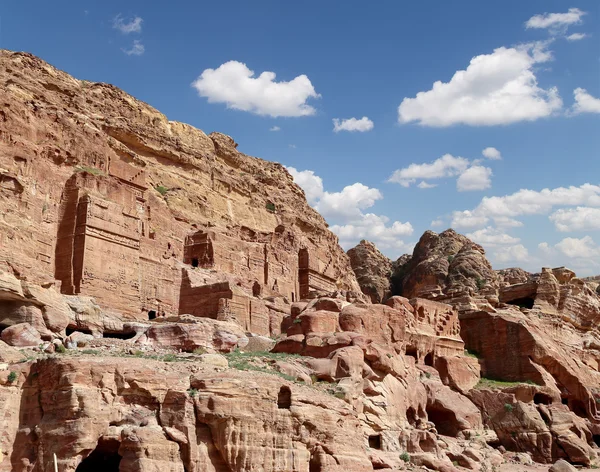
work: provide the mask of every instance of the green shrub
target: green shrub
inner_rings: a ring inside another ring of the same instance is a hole
[[[17,379],[18,376],[16,372],[12,371],[9,374],[7,379],[9,383],[14,383]]]
[[[271,212],[275,212],[276,210],[275,204],[271,202],[267,202],[265,206],[267,210]]]
[[[407,463],[410,462],[410,456],[408,452],[404,452],[399,456],[401,460]]]
[[[159,185],[155,187],[155,190],[163,196],[167,193],[169,189],[167,187],[160,185]]]
[[[303,321],[299,318],[297,318],[293,320],[293,324],[299,324]]]
[[[480,290],[484,288],[486,284],[486,282],[483,278],[479,277],[477,277],[476,282],[477,288]]]
[[[165,362],[174,362],[178,360],[177,356],[174,354],[168,354],[164,356],[163,356],[161,360]]]
[[[449,255],[447,258],[448,262],[451,263],[452,263],[453,259],[454,261],[455,256],[453,255]]]
[[[65,346],[61,344],[56,346],[56,352],[62,354],[66,353],[67,350]]]
[[[207,350],[202,347],[199,347],[193,350],[193,354],[199,355],[206,354]]]
[[[510,413],[511,412],[514,410],[514,406],[513,405],[509,403],[505,403],[504,406],[505,411]]]
[[[193,398],[198,394],[198,390],[193,388],[191,388],[187,390],[188,395]]]

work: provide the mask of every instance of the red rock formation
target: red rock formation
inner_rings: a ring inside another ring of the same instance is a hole
[[[383,303],[391,295],[390,278],[392,270],[392,262],[379,251],[374,244],[363,239],[358,245],[347,252],[350,259],[350,263],[363,293],[370,297],[371,303]]]
[[[182,282],[195,267],[219,271],[239,278],[246,297],[282,296],[291,301],[308,296],[312,291],[331,292],[339,289],[360,293],[348,261],[322,217],[309,207],[301,190],[282,166],[238,153],[233,139],[215,132],[209,136],[188,125],[170,121],[154,109],[110,85],[79,81],[28,54],[0,51],[2,118],[0,122],[0,254],[4,271],[39,284],[59,282],[56,286],[63,294],[92,296],[102,308],[121,312],[140,320],[164,314],[179,313],[189,305],[188,297],[214,299],[210,288],[191,293]],[[253,318],[253,310],[248,301],[238,317]],[[269,311],[259,308],[266,318]]]

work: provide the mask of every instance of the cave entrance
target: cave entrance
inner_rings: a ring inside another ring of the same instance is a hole
[[[277,404],[279,409],[290,409],[291,405],[291,391],[289,387],[285,386],[284,386],[279,389]]]
[[[113,332],[104,332],[103,334],[103,338],[111,338],[115,339],[128,340],[133,338],[137,334],[134,332],[123,333]]]
[[[520,298],[509,301],[508,304],[517,306],[521,308],[532,309],[534,305],[534,298],[530,297],[522,297],[524,298]]]
[[[460,429],[455,415],[452,411],[437,407],[433,405],[426,408],[429,421],[433,422],[438,433],[445,436],[456,437]]]
[[[199,267],[199,259],[197,258],[192,258],[192,259],[191,263],[192,267],[196,268]]]
[[[432,352],[431,352],[427,354],[424,359],[424,363],[425,365],[433,367],[433,363],[434,357]]]
[[[593,435],[592,437],[593,441],[596,445],[596,446],[600,447],[600,435]]]
[[[575,399],[571,399],[569,403],[569,408],[578,416],[582,418],[587,418],[587,411],[584,403],[580,400]]]
[[[533,399],[535,404],[539,404],[550,405],[552,404],[552,397],[546,394],[542,393],[536,393]]]
[[[86,334],[92,334],[91,330],[84,328],[77,327],[77,329],[75,329],[67,327],[65,331],[67,337],[71,335],[76,332],[78,332]]]
[[[409,407],[406,412],[407,421],[411,426],[415,427],[417,423],[417,414],[416,410],[412,407]]]
[[[155,319],[157,314],[155,310],[149,310],[148,313],[148,319],[151,320]]]
[[[416,364],[418,361],[418,351],[416,347],[415,346],[407,345],[405,349],[405,354],[414,358]]]
[[[369,435],[368,440],[369,448],[381,450],[381,435]]]
[[[106,439],[100,438],[96,447],[80,464],[77,468],[75,472],[119,472],[119,466],[122,457],[118,454],[120,443],[117,439]]]
[[[252,292],[254,297],[258,297],[261,295],[262,289],[261,285],[257,282],[255,281],[252,288]]]

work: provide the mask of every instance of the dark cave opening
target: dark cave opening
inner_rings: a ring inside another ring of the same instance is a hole
[[[416,426],[418,417],[416,411],[413,407],[409,407],[406,412],[406,415],[408,423],[412,426]]]
[[[68,327],[66,329],[66,335],[67,337],[71,335],[76,332],[78,332],[86,334],[92,334],[91,330],[84,328],[83,328],[78,327],[77,329],[73,329]]]
[[[414,358],[415,360],[415,364],[418,360],[418,352],[417,348],[413,346],[407,345],[405,349],[405,354]]]
[[[552,404],[552,397],[546,394],[537,392],[534,396],[533,399],[535,404],[539,404],[550,405]]]
[[[600,435],[593,435],[592,437],[593,441],[596,445],[596,446],[600,447]]]
[[[585,407],[585,404],[581,401],[576,399],[572,399],[569,403],[569,408],[578,416],[582,418],[587,418],[587,411]]]
[[[199,267],[199,259],[197,258],[192,258],[192,259],[191,263],[192,267],[196,268]]]
[[[155,319],[156,317],[156,311],[154,310],[149,310],[148,313],[148,319],[151,320]]]
[[[368,438],[368,443],[370,448],[375,449],[381,449],[381,435],[370,435]]]
[[[456,437],[460,430],[455,415],[452,411],[447,410],[431,406],[427,408],[428,419],[434,424],[438,433],[445,436]]]
[[[104,332],[103,334],[103,338],[108,338],[125,340],[132,339],[137,334],[134,332],[121,333],[113,332]]]
[[[532,309],[534,305],[534,299],[531,297],[522,297],[524,298],[520,298],[509,301],[508,304],[517,306],[521,308]]]
[[[431,352],[427,354],[424,359],[424,363],[425,365],[433,367],[434,359],[433,353]]]
[[[120,442],[115,439],[104,439],[100,438],[96,447],[80,464],[77,468],[75,472],[119,472],[119,466],[122,457],[118,453]]]
[[[278,394],[278,398],[277,402],[279,410],[280,409],[290,409],[291,405],[291,392],[290,388],[286,386],[282,386]]]

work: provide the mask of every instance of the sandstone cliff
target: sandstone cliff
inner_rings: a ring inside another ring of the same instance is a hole
[[[378,250],[374,244],[363,239],[358,245],[347,252],[350,259],[350,263],[362,291],[365,295],[369,296],[372,303],[382,303],[391,295],[390,286],[390,278],[392,270],[392,262]]]
[[[291,301],[308,296],[310,292],[339,290],[361,293],[347,259],[322,217],[308,205],[303,193],[282,165],[247,156],[236,149],[237,145],[230,137],[217,133],[207,134],[186,124],[170,121],[161,113],[111,85],[77,80],[29,54],[0,51],[0,258],[4,271],[44,286],[52,285],[63,294],[93,296],[101,307],[127,314],[133,319],[192,310],[185,298],[198,298],[201,287],[225,280],[198,282],[192,269],[204,269],[231,274],[233,278],[214,290],[233,291],[235,286],[241,287],[240,297],[256,295],[281,296]],[[252,313],[249,300],[236,316],[249,319]],[[268,310],[261,306],[256,316],[268,317]],[[216,316],[217,307],[212,307],[209,314]]]

